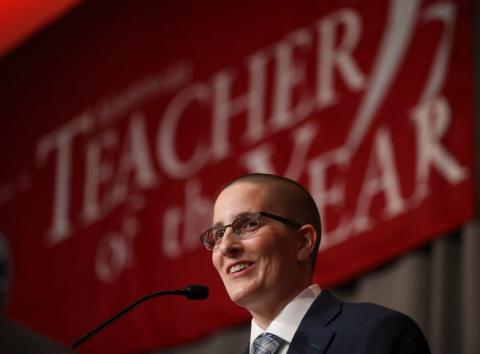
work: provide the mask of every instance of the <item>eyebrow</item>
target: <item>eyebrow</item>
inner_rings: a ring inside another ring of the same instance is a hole
[[[241,212],[234,217],[230,223],[230,224],[235,220],[243,216],[245,216],[258,213],[259,212]],[[221,222],[216,222],[218,223],[213,224],[211,228],[211,229],[224,227],[226,225]]]

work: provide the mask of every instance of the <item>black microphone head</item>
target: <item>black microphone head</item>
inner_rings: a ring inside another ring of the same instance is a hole
[[[188,299],[195,300],[200,300],[205,299],[208,297],[209,291],[208,287],[207,287],[203,285],[189,285],[185,290],[185,295]]]

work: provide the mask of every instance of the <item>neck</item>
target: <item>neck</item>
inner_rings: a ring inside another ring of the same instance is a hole
[[[254,305],[247,307],[247,309],[251,314],[253,318],[258,325],[265,330],[269,327],[270,324],[278,315],[288,303],[307,287],[311,284],[306,284],[304,287],[296,289],[290,293],[285,297],[278,301],[274,302],[267,299],[262,303],[259,302]]]

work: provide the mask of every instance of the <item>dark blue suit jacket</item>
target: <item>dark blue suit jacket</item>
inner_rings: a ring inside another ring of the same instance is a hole
[[[426,354],[430,353],[426,340],[416,323],[404,314],[378,305],[370,304],[355,304],[340,302],[327,291],[322,291],[302,320],[292,340],[287,354]]]

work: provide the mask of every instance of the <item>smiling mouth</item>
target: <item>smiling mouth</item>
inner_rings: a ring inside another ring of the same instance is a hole
[[[249,263],[239,263],[234,265],[230,268],[229,273],[232,274],[237,273],[251,266],[253,264]]]

